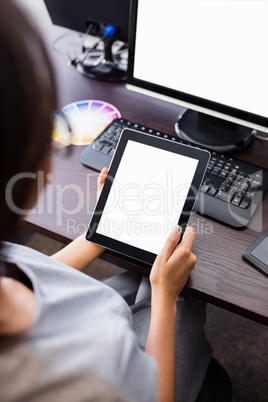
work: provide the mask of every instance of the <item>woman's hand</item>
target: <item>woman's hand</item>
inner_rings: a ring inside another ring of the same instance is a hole
[[[196,258],[191,250],[195,237],[195,228],[187,227],[182,239],[181,243],[177,245],[181,235],[181,228],[178,225],[169,236],[163,248],[158,255],[153,265],[150,276],[150,280],[153,292],[156,296],[162,297],[175,303],[178,296],[185,284],[191,271],[194,267],[196,263]]]
[[[100,173],[98,177],[98,179],[97,186],[98,184],[97,191],[97,201],[98,199],[100,194],[103,186],[108,174],[108,170],[107,167],[104,167]]]

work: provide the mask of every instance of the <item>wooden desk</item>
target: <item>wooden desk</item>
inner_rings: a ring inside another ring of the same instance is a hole
[[[193,250],[197,257],[197,264],[188,281],[185,290],[190,293],[216,305],[264,324],[268,325],[268,280],[264,275],[242,260],[241,254],[259,234],[256,230],[262,231],[268,227],[268,194],[266,193],[261,207],[255,215],[251,227],[240,230],[234,229],[210,219],[193,213],[189,223],[197,227],[197,235]],[[42,195],[35,212],[27,217],[24,225],[36,231],[66,243],[75,238],[86,230],[95,202],[97,173],[81,165],[79,157],[84,147],[73,147],[73,153],[70,159],[62,160],[53,155],[53,179],[49,181],[48,186]],[[67,67],[65,55],[51,52],[57,74],[61,107],[73,101],[92,99],[107,101],[119,109],[123,117],[161,130],[169,134],[174,134],[174,123],[180,111],[179,107],[141,95],[128,92],[123,84],[112,84],[95,81],[80,75],[74,68]],[[22,0],[31,7],[31,12],[38,17],[41,27],[44,31],[46,40],[49,45],[64,30],[52,26],[42,1]],[[235,156],[267,168],[268,144],[257,140],[248,149]],[[128,262],[125,258],[107,251],[102,258],[123,268],[129,269],[144,273],[142,266]]]

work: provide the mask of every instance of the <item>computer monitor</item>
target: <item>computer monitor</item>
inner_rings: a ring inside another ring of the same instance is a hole
[[[257,130],[268,132],[268,109],[267,105],[268,83],[268,58],[266,52],[268,33],[267,17],[268,13],[268,1],[232,0],[155,0],[132,0],[129,40],[129,58],[127,80],[127,88],[172,102],[189,109],[182,113],[175,125],[175,130],[181,138],[220,152],[233,152],[247,146],[254,138]]]
[[[106,36],[103,41],[104,49],[102,57],[92,57],[92,61],[88,59],[90,55],[90,49],[86,49],[85,57],[77,60],[78,64],[74,63],[79,71],[93,78],[111,81],[120,81],[125,79],[126,73],[126,68],[122,69],[120,64],[113,58],[112,50],[112,46],[115,41],[121,41],[127,45],[128,41],[128,32],[129,10],[130,0],[44,0],[46,6],[52,21],[54,24],[84,33],[91,29],[89,33],[96,36],[103,37],[103,31],[107,25],[117,26],[117,28],[113,36]]]

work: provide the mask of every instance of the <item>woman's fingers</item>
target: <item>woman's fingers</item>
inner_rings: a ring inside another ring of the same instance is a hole
[[[195,266],[196,258],[195,256],[191,251],[195,238],[196,231],[194,228],[187,226],[187,227],[183,235],[181,243],[176,248],[170,258],[171,263],[172,261],[177,259],[180,254],[180,257],[183,252],[185,257],[186,258],[193,257],[192,259]]]
[[[171,233],[168,237],[162,249],[158,255],[158,259],[163,261],[164,262],[168,261],[168,260],[173,252],[179,241],[181,234],[182,231],[180,226],[178,225],[177,224]]]
[[[180,246],[189,249],[187,250],[191,250],[195,239],[196,230],[193,227],[187,226],[182,238],[182,240]]]
[[[184,286],[191,271],[194,267],[196,263],[196,257],[191,250],[195,236],[195,231],[193,228],[187,227],[181,243],[178,245],[179,240],[182,232],[181,228],[176,227],[168,238],[163,248],[157,257],[153,265],[150,276],[150,282],[155,291],[157,293],[167,296],[174,301]]]

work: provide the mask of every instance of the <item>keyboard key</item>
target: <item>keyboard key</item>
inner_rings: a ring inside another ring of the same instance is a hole
[[[229,188],[229,186],[225,184],[224,184],[220,187],[220,191],[224,192],[228,192]]]
[[[216,167],[214,167],[211,173],[213,175],[218,176],[219,172],[220,174],[220,169]]]
[[[232,173],[229,173],[227,177],[228,179],[233,180],[236,178],[236,175]]]
[[[260,183],[253,181],[250,187],[249,186],[249,191],[250,193],[255,192],[260,188]]]
[[[244,199],[242,201],[239,206],[244,209],[249,207],[252,201],[252,197],[247,195],[245,195]]]
[[[230,172],[232,174],[236,175],[238,173],[237,169],[233,168],[232,168]]]
[[[205,184],[209,186],[214,186],[215,183],[214,180],[209,179],[205,179],[204,183],[202,184]]]
[[[233,186],[237,188],[240,188],[241,183],[239,181],[235,180],[233,183]]]
[[[244,182],[250,185],[251,185],[252,181],[252,179],[250,178],[245,177],[243,181]]]
[[[207,193],[209,195],[214,197],[217,192],[217,189],[215,187],[211,187]]]
[[[233,185],[233,179],[231,179],[227,177],[225,181],[223,182],[224,184],[229,186]]]
[[[99,143],[103,144],[101,145],[106,145],[110,146],[111,142],[111,141],[104,138],[101,138],[99,141]]]
[[[246,193],[247,192],[239,190],[236,195],[236,196],[241,198],[242,199]]]
[[[262,176],[260,174],[256,174],[253,180],[253,181],[258,183],[261,184],[262,182]]]
[[[215,198],[217,198],[223,201],[230,203],[232,199],[233,195],[231,194],[220,190],[216,195]]]
[[[106,145],[102,147],[104,148],[101,149],[101,153],[108,154],[109,154],[109,153],[111,149],[111,147]]]
[[[242,197],[238,195],[235,195],[232,201],[231,202],[233,205],[238,206],[239,206],[240,203],[242,199]]]
[[[114,134],[112,133],[106,133],[103,137],[102,135],[102,139],[111,140],[113,138]]]
[[[244,181],[242,177],[238,176],[236,176],[235,181],[240,183],[241,185],[243,181],[245,183],[246,183],[245,179]]]
[[[234,187],[231,187],[228,192],[230,195],[234,196],[237,192],[238,189]]]
[[[207,193],[207,192],[210,188],[210,186],[205,184],[203,184],[200,189],[200,192]]]
[[[224,178],[228,177],[227,176],[227,172],[223,170],[222,170],[219,175],[219,177]]]
[[[103,144],[98,142],[95,142],[93,145],[93,149],[97,151],[101,151],[101,150],[103,146]]]
[[[239,189],[235,186],[232,186],[229,190],[228,192],[231,194],[232,192],[233,195],[237,193]]]
[[[255,192],[249,192],[248,190],[247,195],[247,196],[253,198],[255,194]]]
[[[240,187],[243,191],[247,191],[248,190],[250,186],[247,182],[243,181],[242,180]]]

